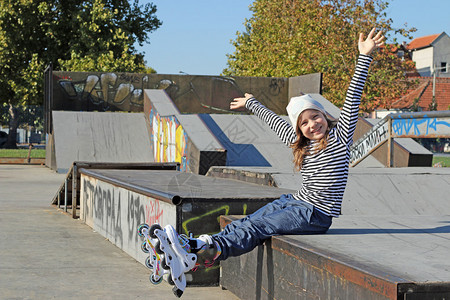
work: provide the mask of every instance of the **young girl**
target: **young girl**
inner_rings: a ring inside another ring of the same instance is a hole
[[[235,98],[230,105],[231,110],[245,107],[266,122],[278,135],[284,143],[293,149],[295,167],[301,171],[304,185],[294,194],[283,195],[278,199],[266,205],[254,213],[225,227],[223,231],[213,236],[203,235],[196,239],[188,239],[175,233],[171,226],[166,226],[165,231],[173,232],[169,235],[184,240],[184,249],[197,255],[197,265],[209,265],[218,260],[224,260],[231,256],[236,256],[249,252],[273,235],[318,234],[325,233],[331,225],[332,218],[340,215],[342,200],[348,177],[349,159],[349,149],[357,122],[360,100],[370,64],[372,51],[382,45],[384,37],[379,31],[375,36],[375,27],[364,41],[363,34],[359,35],[358,47],[360,53],[355,72],[347,92],[343,109],[338,121],[335,125],[327,118],[327,114],[322,105],[307,95],[292,98],[287,106],[287,110],[292,126],[277,115],[259,103],[250,93],[241,98]]]

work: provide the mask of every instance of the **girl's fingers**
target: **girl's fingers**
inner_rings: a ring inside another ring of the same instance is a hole
[[[246,104],[245,103],[246,98],[245,97],[242,97],[238,98],[234,98],[230,104],[230,109],[234,109],[242,107]]]
[[[369,34],[368,37],[368,39],[372,39],[373,36],[376,29],[375,27],[373,28],[372,29]]]
[[[375,35],[374,40],[380,39],[382,32],[383,31],[380,31]]]
[[[359,41],[361,44],[364,40],[363,37],[363,33],[360,33],[359,36]]]

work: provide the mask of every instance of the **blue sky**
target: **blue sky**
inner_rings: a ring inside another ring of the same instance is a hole
[[[186,73],[192,75],[219,75],[226,66],[227,60],[226,54],[230,54],[235,51],[230,41],[236,39],[236,31],[243,32],[245,20],[251,18],[251,13],[248,8],[253,1],[245,0],[154,0],[150,1],[157,6],[156,16],[164,23],[161,27],[149,35],[150,42],[137,49],[144,53],[147,65],[152,67],[160,74],[175,74]],[[387,10],[388,16],[394,20],[394,27],[400,27],[406,22],[408,27],[414,27],[418,30],[413,34],[413,38],[422,36],[445,32],[450,35],[450,0],[389,0],[390,4]]]

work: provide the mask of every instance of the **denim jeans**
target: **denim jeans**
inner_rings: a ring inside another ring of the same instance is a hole
[[[315,209],[314,206],[306,202],[294,199],[291,194],[286,194],[261,208],[252,214],[240,220],[235,221],[227,225],[224,230],[217,234],[211,237],[218,242],[222,249],[222,253],[217,260],[224,260],[231,256],[238,256],[253,250],[256,246],[261,245],[264,241],[272,236],[279,235],[287,235],[316,234],[325,233],[331,225],[332,218]]]

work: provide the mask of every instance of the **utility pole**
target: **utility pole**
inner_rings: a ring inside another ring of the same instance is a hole
[[[435,94],[436,80],[436,66],[437,65],[433,64],[433,72],[432,70],[433,76],[432,93],[432,101],[429,107],[429,109],[430,111],[435,110],[437,110],[437,106]]]

